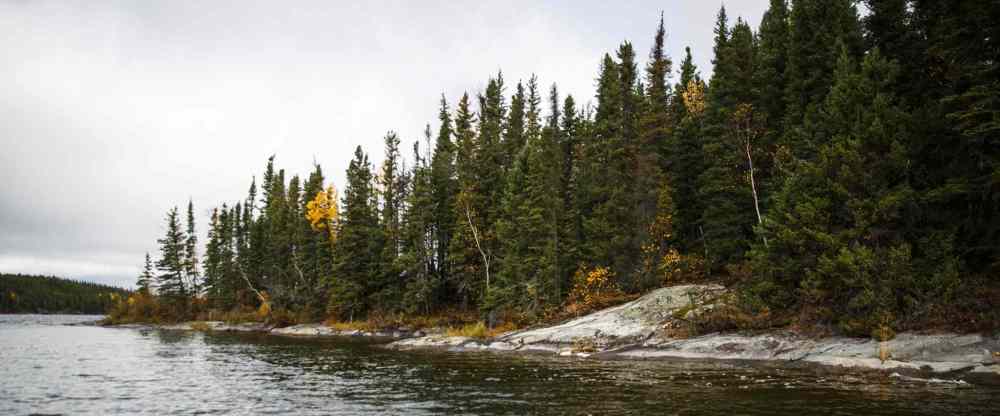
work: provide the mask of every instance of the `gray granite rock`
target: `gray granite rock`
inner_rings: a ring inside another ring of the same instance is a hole
[[[541,353],[565,356],[608,358],[665,359],[672,358],[803,362],[835,367],[901,371],[912,373],[953,373],[962,372],[1000,379],[1000,372],[997,353],[1000,349],[1000,336],[901,333],[883,346],[876,340],[844,337],[809,338],[786,332],[749,335],[735,333],[711,334],[685,339],[671,338],[663,334],[662,325],[678,316],[711,309],[710,302],[724,294],[725,289],[716,285],[683,285],[659,289],[629,303],[606,309],[553,326],[509,333],[490,340],[477,340],[461,337],[449,337],[439,334],[394,342],[388,347],[398,349],[441,348],[455,351],[478,350]],[[887,353],[887,360],[880,359],[880,351],[883,347]]]

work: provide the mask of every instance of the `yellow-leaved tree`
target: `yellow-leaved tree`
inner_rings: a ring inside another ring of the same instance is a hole
[[[705,112],[706,104],[704,85],[700,82],[692,79],[688,84],[686,89],[682,94],[684,104],[689,114],[694,117],[699,117]]]
[[[336,239],[336,235],[338,215],[337,193],[335,187],[332,185],[325,190],[318,192],[315,198],[307,203],[305,216],[310,222],[312,228],[317,231],[327,231],[331,245]]]

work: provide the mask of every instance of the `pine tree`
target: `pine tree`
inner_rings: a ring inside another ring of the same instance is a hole
[[[839,52],[839,45],[845,45],[852,56],[860,56],[862,41],[856,8],[852,0],[796,0],[790,15],[790,27],[785,79],[786,85],[786,112],[784,122],[785,133],[780,142],[794,157],[801,159],[812,159],[819,143],[810,142],[807,134],[803,134],[799,128],[815,111],[824,99],[832,84],[834,68]]]
[[[314,313],[321,311],[326,301],[321,285],[323,280],[332,274],[332,246],[336,237],[336,224],[338,212],[336,190],[332,186],[324,188],[325,179],[320,164],[315,164],[314,169],[305,183],[299,205],[301,214],[297,219],[301,236],[293,256],[293,264],[301,275],[303,280],[300,303]]]
[[[191,290],[192,294],[198,294],[201,289],[199,267],[199,263],[197,251],[197,237],[194,214],[193,202],[189,200],[187,211],[187,218],[184,248],[184,261],[186,286]]]
[[[246,305],[254,305],[254,300],[245,295],[249,290],[246,280],[252,278],[243,269],[239,255],[241,249],[239,245],[241,241],[239,237],[241,233],[239,203],[230,208],[224,203],[220,209],[219,214],[217,238],[220,242],[218,257],[218,279],[216,283],[218,287],[215,301],[223,309],[233,308]]]
[[[411,174],[410,193],[408,191],[402,233],[402,251],[398,267],[406,278],[406,286],[402,296],[403,307],[410,313],[418,313],[429,314],[436,306],[441,280],[435,264],[435,196],[433,186],[432,167],[429,160],[429,155],[423,156],[420,152],[419,142],[415,142],[413,151],[415,163]],[[429,124],[425,130],[425,138],[429,145],[431,137],[431,132]]]
[[[401,141],[395,132],[389,131],[384,138],[385,154],[381,173],[379,177],[382,202],[381,221],[385,228],[387,248],[386,254],[389,262],[398,255],[400,244],[400,217],[402,205],[400,182],[402,161],[399,146]]]
[[[561,219],[558,229],[560,245],[558,270],[563,287],[568,287],[572,276],[581,261],[581,246],[583,242],[582,227],[578,201],[580,182],[580,165],[581,151],[580,146],[581,122],[575,102],[572,96],[568,95],[563,103],[560,141],[559,145],[561,150],[561,175],[559,185],[559,194],[561,201]]]
[[[247,266],[244,270],[249,278],[253,280],[261,287],[266,287],[273,276],[277,260],[273,251],[274,243],[272,239],[274,218],[277,214],[277,205],[274,198],[275,188],[283,179],[278,180],[274,165],[275,155],[271,155],[268,159],[262,178],[260,191],[261,197],[258,208],[259,212],[251,233],[256,234],[255,236],[259,245],[255,246],[251,243],[249,247],[253,247],[253,252],[248,252],[246,256],[238,255],[241,265]],[[242,236],[243,232],[236,232],[236,237]],[[237,254],[241,245],[236,246]]]
[[[920,186],[933,204],[923,222],[934,222],[937,229],[946,230],[950,227],[960,238],[955,244],[971,270],[982,270],[985,276],[997,276],[1000,270],[1000,205],[997,182],[1000,177],[1000,152],[996,143],[1000,128],[1000,82],[999,53],[1000,6],[992,2],[963,1],[957,2],[936,2],[917,0],[912,3],[914,26],[920,38],[926,42],[922,60],[913,63],[921,72],[923,79],[913,83],[924,99],[925,104],[915,119],[921,129],[917,142]]]
[[[613,226],[609,202],[612,191],[622,173],[612,165],[613,157],[612,153],[616,151],[613,138],[620,134],[621,107],[620,102],[619,73],[617,65],[609,55],[605,54],[601,67],[601,73],[598,79],[597,104],[594,120],[587,127],[585,136],[581,140],[580,184],[578,201],[582,227],[583,241],[581,248],[581,257],[591,264],[607,267],[612,264],[611,254],[612,250]]]
[[[640,139],[634,176],[636,182],[638,227],[637,233],[642,237],[642,250],[644,267],[637,278],[641,289],[653,288],[660,281],[651,272],[655,267],[656,259],[663,257],[658,239],[653,236],[649,227],[659,215],[658,210],[659,193],[665,181],[664,172],[671,127],[669,98],[671,93],[668,82],[672,64],[664,51],[665,31],[662,14],[654,41],[654,45],[650,53],[650,60],[646,68],[646,90],[644,110],[640,120]]]
[[[493,202],[501,199],[503,192],[503,170],[504,150],[502,140],[502,130],[506,120],[507,108],[504,95],[504,83],[502,74],[498,74],[496,78],[490,78],[484,95],[480,95],[479,100],[480,104],[477,143],[477,151],[475,155],[475,170],[478,188],[478,194],[473,200],[473,209],[482,215],[484,244],[491,248],[495,248],[495,224],[500,208]]]
[[[702,237],[701,216],[704,205],[698,197],[698,176],[704,169],[705,162],[702,147],[702,131],[705,101],[704,94],[705,87],[694,64],[690,48],[685,48],[685,57],[682,62],[679,81],[672,98],[671,119],[676,120],[669,147],[670,151],[666,161],[666,175],[671,181],[672,196],[676,226],[674,233],[677,244],[683,252],[702,252]]]
[[[763,17],[759,29],[757,55],[755,59],[754,86],[757,99],[755,106],[765,115],[770,130],[775,131],[780,137],[782,120],[785,110],[785,74],[788,56],[789,21],[787,0],[771,0],[770,5]]]
[[[386,239],[383,226],[379,223],[374,193],[371,167],[367,157],[359,145],[347,171],[347,180],[342,203],[343,211],[335,254],[334,273],[330,282],[329,311],[336,316],[353,319],[358,314],[363,313],[373,306],[370,302],[369,296],[379,289],[378,282],[372,282],[373,277],[383,276],[380,267],[383,263],[380,259]]]
[[[142,273],[139,276],[137,280],[137,286],[140,293],[145,294],[151,294],[151,287],[154,283],[155,277],[153,273],[153,265],[148,251],[145,255],[145,260]]]
[[[897,94],[910,105],[915,105],[930,97],[927,88],[933,88],[924,73],[927,68],[926,40],[919,32],[915,23],[916,17],[912,11],[915,1],[907,0],[864,0],[864,5],[867,11],[861,21],[863,29],[865,50],[873,50],[877,48],[887,60],[897,62],[899,73],[893,87]]]
[[[389,131],[384,138],[385,148],[385,155],[381,173],[378,178],[382,201],[381,220],[385,241],[379,258],[382,263],[379,267],[382,273],[378,280],[375,296],[375,302],[387,310],[392,310],[399,301],[403,284],[400,280],[400,273],[397,262],[402,246],[402,231],[401,224],[403,203],[405,198],[405,181],[403,173],[402,160],[399,148],[400,140],[395,132]]]
[[[464,308],[469,308],[481,291],[481,287],[485,286],[485,270],[484,257],[489,258],[492,254],[480,250],[476,242],[480,230],[484,228],[483,213],[477,210],[480,199],[480,186],[477,179],[476,160],[478,149],[473,125],[475,118],[470,109],[469,96],[465,94],[460,100],[456,111],[455,122],[456,153],[455,164],[458,191],[455,198],[454,215],[455,230],[449,245],[449,289],[455,297],[454,301]]]
[[[787,63],[789,24],[787,0],[772,0],[762,19],[758,35],[756,53],[754,60],[753,85],[753,108],[761,134],[755,146],[758,151],[753,160],[761,196],[761,206],[766,210],[768,201],[779,181],[773,156],[778,151],[776,147],[780,139],[784,134],[783,122],[786,110],[785,92],[786,88],[785,74]]]
[[[526,144],[518,154],[506,183],[507,187],[502,204],[503,212],[497,228],[503,254],[495,285],[491,290],[486,308],[499,307],[517,311],[526,315],[538,314],[547,306],[558,304],[562,298],[562,278],[559,272],[559,260],[560,244],[558,227],[561,222],[560,210],[562,206],[559,188],[561,173],[559,131],[559,103],[557,90],[553,84],[549,98],[554,111],[541,135],[529,136]]]
[[[720,270],[725,265],[738,262],[749,247],[754,222],[751,189],[745,179],[746,160],[732,121],[739,106],[748,106],[752,99],[750,77],[753,72],[753,35],[748,25],[739,18],[731,30],[727,26],[725,9],[721,8],[717,20],[714,71],[709,90],[707,122],[704,132],[705,137],[702,149],[705,159],[705,167],[698,179],[698,197],[704,205],[700,222],[703,232],[707,264],[710,271]]]
[[[209,302],[213,302],[218,296],[218,291],[221,287],[220,282],[219,258],[220,254],[219,227],[219,212],[218,208],[214,208],[210,217],[204,253],[202,260],[202,269],[203,273],[202,288]]]
[[[178,300],[185,298],[188,294],[188,288],[184,280],[186,267],[184,259],[185,245],[185,239],[179,221],[176,207],[167,212],[166,223],[167,229],[164,237],[158,240],[161,254],[160,259],[156,264],[157,270],[161,273],[157,274],[157,287],[160,295],[171,299]]]
[[[757,252],[758,268],[764,272],[758,291],[778,306],[786,307],[796,301],[809,305],[829,305],[833,310],[815,319],[834,319],[849,333],[867,333],[885,325],[895,326],[910,312],[914,298],[925,304],[946,294],[955,286],[957,263],[944,252],[932,254],[934,261],[915,261],[913,238],[907,235],[907,223],[919,201],[910,184],[911,155],[907,146],[910,118],[889,88],[898,72],[898,67],[882,58],[878,50],[870,52],[858,71],[845,47],[838,62],[834,85],[823,106],[822,119],[810,127],[809,134],[823,139],[816,160],[800,164],[776,198],[774,221],[766,224],[765,229],[774,241],[769,247]],[[790,297],[796,292],[801,298]]]
[[[252,292],[251,288],[263,287],[264,270],[268,270],[272,260],[268,253],[269,248],[268,231],[269,223],[265,221],[264,208],[258,209],[256,177],[254,177],[248,190],[247,197],[242,203],[234,204],[232,215],[224,209],[220,211],[220,218],[225,215],[225,221],[220,220],[228,237],[227,248],[232,255],[226,258],[227,277],[240,279],[240,283],[230,286],[243,288],[241,293]],[[262,206],[266,206],[266,195],[273,179],[273,164],[274,156],[270,156],[266,167],[261,188],[262,194]],[[248,297],[245,304],[254,305],[260,300],[255,297]],[[244,302],[243,296],[237,300],[234,293],[234,300]]]
[[[526,111],[526,99],[524,86],[521,82],[517,82],[515,94],[511,97],[511,103],[506,123],[504,138],[504,169],[505,173],[509,172],[513,165],[513,162],[516,156],[525,145]]]
[[[641,196],[646,190],[641,188],[641,176],[651,173],[638,171],[641,143],[639,133],[639,118],[643,111],[643,103],[642,88],[639,82],[634,50],[630,42],[625,42],[619,48],[617,54],[618,84],[620,103],[618,134],[611,137],[611,163],[614,171],[612,189],[608,205],[609,222],[616,225],[613,228],[610,254],[612,267],[625,290],[635,291],[642,288],[642,276],[638,273],[641,259],[641,248],[647,236],[643,217],[635,215],[635,209],[641,202]],[[651,208],[645,218],[650,218],[655,208]],[[655,165],[650,165],[650,169],[655,169]]]
[[[434,262],[441,282],[450,280],[451,266],[449,255],[451,241],[456,229],[456,216],[455,211],[458,188],[455,164],[455,144],[452,139],[453,131],[451,118],[446,101],[442,95],[440,104],[439,117],[440,125],[430,166],[430,186],[433,199],[433,224],[435,255]]]
[[[525,122],[525,141],[533,137],[538,137],[541,133],[542,126],[541,123],[541,94],[539,90],[537,76],[533,74],[529,79],[527,88]]]

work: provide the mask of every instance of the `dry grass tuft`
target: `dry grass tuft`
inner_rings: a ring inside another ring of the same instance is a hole
[[[207,324],[206,322],[201,321],[191,322],[190,326],[192,330],[203,332],[208,332],[212,330],[212,327]]]

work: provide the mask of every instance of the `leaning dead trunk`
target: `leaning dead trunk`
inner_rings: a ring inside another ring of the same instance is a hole
[[[472,232],[476,246],[482,257],[484,262],[486,279],[486,290],[489,291],[490,285],[490,259],[491,257],[482,247],[477,229],[473,223],[471,216],[471,211],[467,203],[465,206],[465,211],[469,226]]]
[[[759,199],[755,180],[753,162],[751,151],[751,141],[748,133],[745,143],[745,149],[748,162],[749,172],[749,180],[751,187],[754,205],[759,225],[763,225],[763,219],[759,204]],[[767,237],[762,235],[762,239],[765,247],[769,246],[768,245]]]
[[[270,302],[267,295],[256,289],[251,282],[244,271],[241,264],[238,262],[236,262],[237,268],[241,276],[247,285],[250,290],[253,291],[258,298],[261,302],[261,306],[258,311],[260,315],[265,316],[269,316],[271,308]]]

